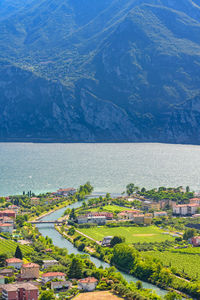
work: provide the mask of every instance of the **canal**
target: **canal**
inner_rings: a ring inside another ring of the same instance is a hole
[[[55,245],[61,248],[65,248],[67,249],[69,254],[86,254],[83,252],[81,252],[76,249],[72,243],[67,240],[60,234],[56,231],[53,224],[38,224],[37,226],[40,232],[43,236],[47,236],[51,238],[54,244]],[[40,219],[40,220],[45,221],[54,221],[60,218],[63,214],[67,207],[71,209],[80,207],[83,204],[80,202],[76,202],[66,207],[60,209]],[[167,291],[149,283],[145,282],[142,281],[143,287],[146,288],[154,290],[158,295],[162,296],[166,295]],[[103,267],[109,267],[110,265],[98,259],[91,256],[90,255],[90,260],[98,267],[102,266]],[[133,281],[134,282],[138,281],[138,279],[134,277],[123,272],[119,271],[128,282],[129,282]]]

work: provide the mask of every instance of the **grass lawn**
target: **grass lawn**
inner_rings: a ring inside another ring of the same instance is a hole
[[[119,211],[119,212],[127,210],[131,210],[131,208],[118,206],[119,205],[106,205],[104,206],[103,206],[96,208],[89,209],[89,211],[94,212],[105,211],[112,212]]]
[[[77,300],[115,300],[124,299],[122,298],[117,296],[107,291],[98,291],[96,292],[82,293],[75,297],[74,299]]]
[[[173,237],[169,235],[163,234],[163,231],[155,226],[141,227],[118,227],[110,228],[103,226],[99,227],[89,228],[82,228],[78,230],[81,231],[81,232],[93,238],[98,241],[102,241],[105,236],[111,236],[120,235],[125,237],[127,243],[148,242],[161,242],[166,240],[170,240],[173,241],[174,239]]]

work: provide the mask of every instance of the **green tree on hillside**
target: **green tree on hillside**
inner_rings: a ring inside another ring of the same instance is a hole
[[[7,254],[3,253],[4,254],[0,254],[0,267],[4,267],[6,264],[6,259],[8,258]]]
[[[40,296],[39,299],[40,300],[54,300],[55,299],[54,292],[51,290],[45,290],[47,291],[43,291]]]
[[[69,218],[71,220],[76,220],[76,217],[75,210],[73,207],[70,213]]]
[[[22,259],[23,257],[21,250],[19,246],[19,244],[16,248],[15,255],[16,258]]]
[[[81,261],[77,258],[73,258],[72,262],[71,263],[68,276],[70,277],[68,278],[74,278],[78,279],[82,277],[82,265]]]
[[[117,244],[124,243],[125,241],[125,237],[119,236],[114,236],[111,241],[110,244],[111,247],[113,247]]]
[[[190,229],[186,229],[184,233],[183,238],[185,240],[187,240],[195,236],[196,234],[196,230],[193,228],[188,228]]]
[[[183,297],[175,292],[170,292],[166,294],[164,298],[166,300],[179,300],[180,299],[181,300],[182,298]]]
[[[127,185],[126,188],[126,192],[129,196],[135,192],[136,192],[140,189],[132,183],[131,183]]]

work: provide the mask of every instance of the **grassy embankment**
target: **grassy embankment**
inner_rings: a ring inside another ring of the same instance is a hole
[[[38,216],[35,215],[30,217],[29,220],[30,221],[34,221],[39,220],[39,219],[48,215],[54,212],[55,211],[67,206],[73,203],[72,201],[68,199],[69,200],[66,200],[58,205],[54,205],[54,208],[49,210],[50,211],[46,211],[42,213]]]

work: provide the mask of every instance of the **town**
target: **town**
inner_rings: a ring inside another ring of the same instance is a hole
[[[162,187],[148,191],[144,188],[139,189],[133,184],[126,185],[126,195],[113,196],[108,193],[97,197],[92,196],[93,188],[89,182],[77,189],[73,188],[67,188],[59,189],[55,192],[37,195],[30,191],[22,195],[5,197],[0,197],[0,291],[2,299],[15,300],[36,299],[80,299],[81,295],[98,291],[99,295],[106,292],[113,300],[122,297],[129,299],[170,299],[177,299],[188,298],[199,299],[200,269],[193,269],[191,265],[200,263],[200,194],[189,191],[189,187],[168,188]],[[38,224],[42,224],[44,218],[61,209],[64,211],[58,219],[52,220],[54,229],[75,247],[79,251],[79,255],[69,254],[67,249],[54,245],[53,236],[42,236]],[[155,291],[143,287],[141,281],[153,284],[166,291],[166,296],[155,295]],[[126,282],[120,273],[121,270],[138,278],[137,284]],[[91,263],[90,257],[94,257],[103,263],[109,264],[105,269],[100,268]],[[74,207],[68,208],[74,204],[79,204]]]

